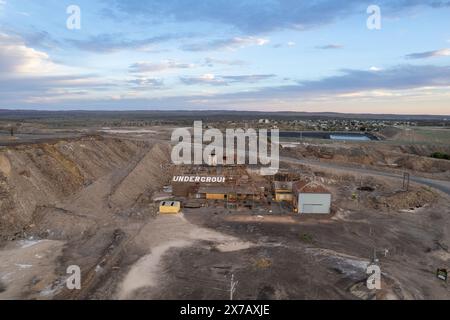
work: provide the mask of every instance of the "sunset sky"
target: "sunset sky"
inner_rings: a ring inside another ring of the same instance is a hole
[[[378,113],[450,115],[450,0],[381,0],[377,1],[345,0],[319,0],[315,1],[289,0],[61,0],[0,0],[0,109],[91,110],[182,110],[191,109]],[[369,30],[366,24],[368,18],[367,7],[373,4],[381,8],[381,30]],[[81,29],[68,29],[65,23],[69,16],[66,11],[69,5],[77,5],[81,10]]]

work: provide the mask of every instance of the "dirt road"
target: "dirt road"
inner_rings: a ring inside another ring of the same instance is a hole
[[[300,159],[288,157],[280,156],[280,161],[288,163],[296,164],[313,166],[331,169],[341,171],[351,171],[359,173],[365,175],[369,175],[383,177],[387,177],[402,180],[404,176],[392,172],[379,170],[368,168],[345,165],[338,163],[330,163],[316,160],[304,159]],[[414,182],[431,187],[438,190],[450,195],[450,181],[439,180],[435,179],[426,178],[410,175],[410,181]],[[236,151],[246,152],[246,151],[239,149]],[[194,142],[193,146],[197,145]],[[251,152],[249,152],[250,157]]]
[[[287,157],[280,157],[281,161],[288,163],[313,166],[325,168],[342,171],[351,171],[366,175],[378,176],[383,177],[387,177],[402,180],[403,176],[398,174],[386,171],[377,170],[370,168],[365,168],[346,165],[333,163],[329,163],[315,160],[302,159],[298,159]],[[431,187],[450,195],[450,181],[439,180],[420,177],[414,176],[410,176],[411,181]]]
[[[149,298],[138,289],[143,289],[155,287],[158,283],[161,277],[160,266],[161,259],[169,250],[177,248],[185,248],[193,246],[196,241],[206,241],[214,243],[217,250],[223,252],[245,250],[253,245],[250,243],[241,241],[237,238],[212,230],[199,227],[191,223],[182,215],[161,215],[144,226],[134,240],[134,245],[139,247],[146,248],[147,253],[138,260],[128,271],[119,287],[117,294],[118,299],[141,298]]]

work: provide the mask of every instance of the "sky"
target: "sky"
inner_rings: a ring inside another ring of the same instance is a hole
[[[215,110],[285,111],[450,115],[450,0],[153,0],[0,0],[0,109],[75,110]],[[377,5],[380,11],[380,28],[369,28],[367,23],[375,21],[374,11],[367,8]],[[79,9],[79,16],[72,10],[74,5]]]

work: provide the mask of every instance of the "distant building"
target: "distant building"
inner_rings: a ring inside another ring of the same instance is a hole
[[[323,186],[315,182],[306,182],[301,181],[294,183],[293,187],[294,197],[294,206],[297,210],[298,213],[305,214],[329,214],[331,207],[331,193]]]

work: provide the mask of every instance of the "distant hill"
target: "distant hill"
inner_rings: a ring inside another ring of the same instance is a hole
[[[185,110],[173,111],[151,110],[115,111],[50,111],[28,110],[12,110],[0,109],[0,120],[22,120],[55,119],[73,118],[84,119],[116,119],[129,120],[133,119],[154,120],[186,120],[190,119],[199,120],[205,119],[212,120],[248,120],[265,118],[273,120],[327,119],[386,120],[409,121],[446,121],[450,120],[450,116],[440,115],[409,115],[387,114],[359,114],[324,112],[268,112],[212,110]]]

